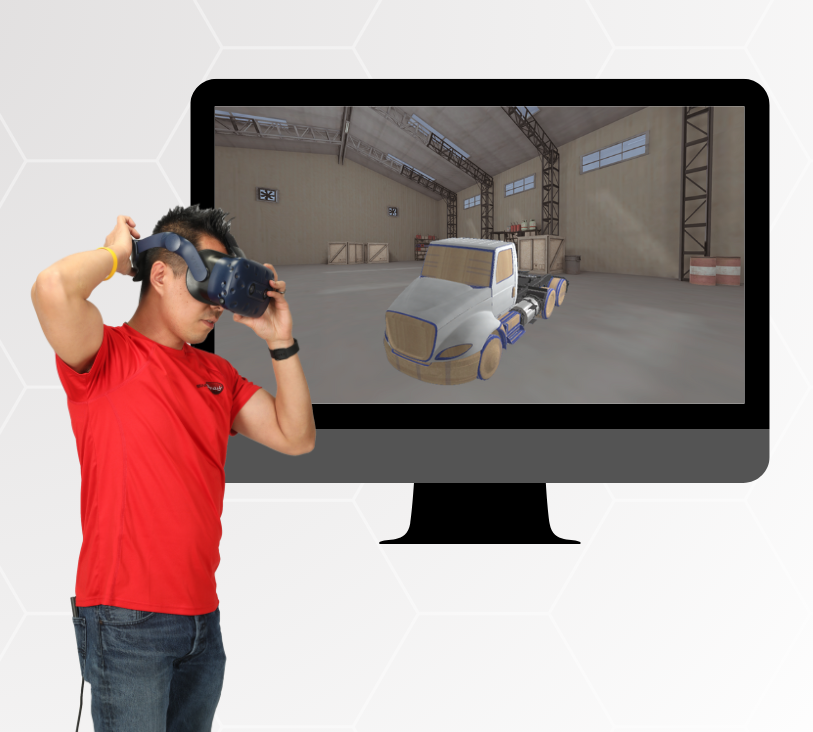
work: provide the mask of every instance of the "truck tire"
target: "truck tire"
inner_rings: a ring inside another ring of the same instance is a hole
[[[500,339],[498,335],[491,334],[487,339],[480,354],[480,360],[478,366],[477,378],[483,380],[489,379],[496,371],[499,364],[502,347]]]
[[[550,318],[554,310],[556,303],[556,295],[554,289],[548,289],[543,299],[543,309],[540,316],[544,319]]]
[[[555,278],[551,280],[550,286],[554,289],[556,296],[556,306],[561,306],[565,298],[567,287],[567,281],[562,278]]]

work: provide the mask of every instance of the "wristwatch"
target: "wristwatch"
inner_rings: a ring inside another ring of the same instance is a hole
[[[298,342],[296,338],[294,338],[294,344],[290,347],[271,350],[269,347],[269,352],[273,360],[284,360],[296,354],[299,350]]]

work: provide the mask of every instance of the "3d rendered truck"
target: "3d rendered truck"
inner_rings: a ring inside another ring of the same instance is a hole
[[[502,350],[525,334],[525,326],[540,316],[544,319],[550,318],[555,306],[562,305],[569,282],[560,274],[543,274],[518,270],[516,250],[511,242],[464,238],[450,238],[433,242],[428,248],[420,277],[413,281],[395,300],[386,312],[384,345],[389,363],[401,372],[415,379],[435,384],[460,384],[477,379],[488,380],[497,370]]]

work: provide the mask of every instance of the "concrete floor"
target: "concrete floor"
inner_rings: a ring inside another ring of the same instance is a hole
[[[537,319],[517,343],[503,351],[498,369],[492,379],[453,386],[427,384],[401,374],[388,363],[383,346],[385,312],[397,295],[419,274],[423,262],[394,262],[382,265],[307,265],[278,267],[278,277],[285,281],[301,358],[313,403],[740,403],[744,401],[744,287],[704,287],[662,278],[586,272],[570,277],[572,285],[562,306],[547,320]],[[227,312],[217,326],[214,349],[244,376],[275,394],[276,386],[268,351],[248,327],[234,323]]]

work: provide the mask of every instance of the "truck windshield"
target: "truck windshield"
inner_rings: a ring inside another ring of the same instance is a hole
[[[493,254],[491,250],[445,246],[441,245],[430,245],[427,249],[425,260],[422,271],[422,276],[436,278],[477,287],[487,287],[491,285]]]

